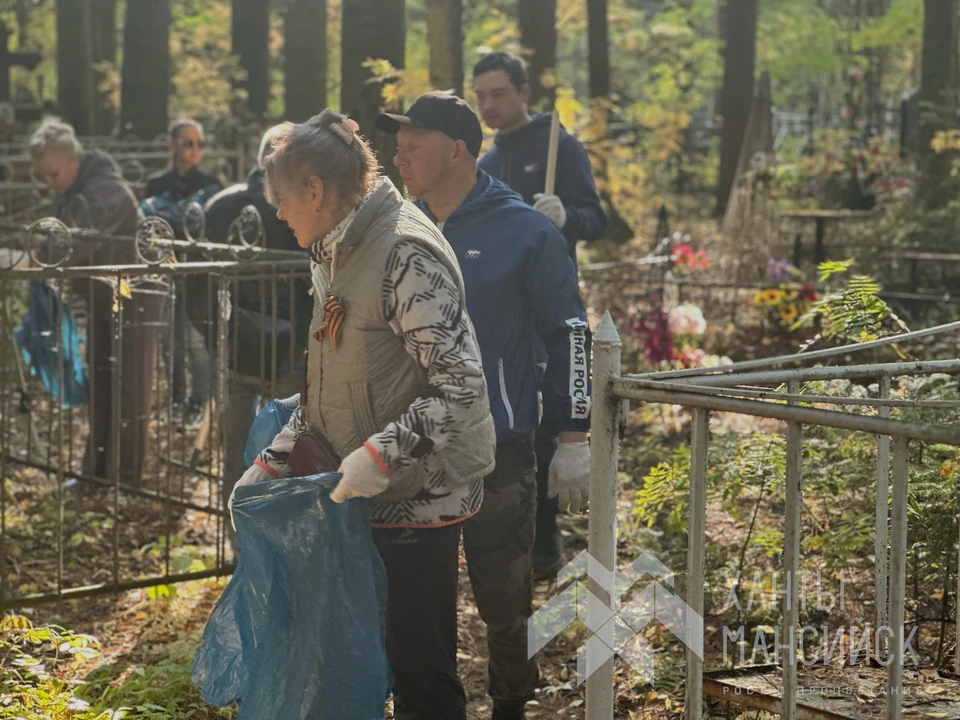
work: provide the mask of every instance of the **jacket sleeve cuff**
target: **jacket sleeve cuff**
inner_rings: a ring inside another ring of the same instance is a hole
[[[559,425],[559,432],[589,432],[590,428],[589,416],[584,419],[569,419]]]
[[[275,479],[280,477],[279,472],[267,463],[259,459],[254,460],[254,464],[260,467],[269,473]]]
[[[390,471],[379,452],[376,449],[370,441],[366,441],[364,446],[384,474],[389,477]]]

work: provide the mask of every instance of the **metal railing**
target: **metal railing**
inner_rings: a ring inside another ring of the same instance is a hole
[[[891,409],[898,406],[956,408],[960,403],[948,401],[908,401],[891,398],[892,381],[898,377],[960,374],[960,359],[821,367],[793,367],[802,363],[834,360],[851,354],[960,330],[957,322],[920,331],[839,348],[752,361],[719,367],[632,375],[621,374],[620,359],[621,342],[609,313],[605,313],[593,338],[594,378],[591,435],[592,456],[590,485],[589,554],[613,573],[616,569],[616,524],[619,435],[626,401],[679,405],[692,413],[686,601],[691,611],[702,616],[704,607],[707,456],[710,416],[715,411],[783,420],[786,424],[786,485],[783,568],[788,577],[799,578],[804,429],[815,425],[877,435],[876,556],[876,626],[893,628],[887,649],[886,718],[896,720],[902,716],[909,442],[960,445],[960,425],[932,425],[891,419]],[[783,597],[780,656],[783,690],[778,711],[789,720],[798,718],[797,673],[798,582]],[[591,648],[600,653],[600,645],[588,646],[587,667],[600,667],[587,679],[586,720],[613,719],[613,660],[590,659]],[[853,398],[802,394],[803,383],[835,379],[874,379],[880,384],[877,398]],[[702,657],[688,647],[686,654],[686,718],[701,719],[704,681]],[[602,627],[606,616],[600,602],[587,608],[589,627]],[[877,416],[826,409],[823,405],[876,407]],[[617,599],[594,583],[590,589],[612,608]],[[960,651],[954,665],[960,672]]]
[[[33,268],[0,266],[0,474],[6,484],[0,488],[0,611],[230,573],[226,498],[242,471],[246,437],[257,401],[292,395],[299,390],[300,326],[310,318],[303,300],[310,286],[309,262],[302,253],[265,250],[260,218],[251,207],[231,228],[226,243],[207,242],[201,234],[188,241],[175,240],[172,229],[158,218],[148,218],[134,237],[109,237],[46,218],[18,232],[8,230],[0,243],[32,259]],[[70,266],[72,250],[88,241],[107,241],[136,261],[122,265]],[[197,424],[186,422],[187,384],[198,380],[188,353],[205,354],[210,383]],[[196,339],[178,339],[178,327],[197,330]],[[181,397],[174,397],[178,361],[185,369],[181,373]],[[78,398],[70,395],[82,385],[73,374],[82,370],[86,384]],[[37,249],[53,244],[54,258]]]
[[[44,215],[51,203],[52,194],[34,174],[31,159],[25,151],[25,143],[0,143],[0,213],[7,220],[34,220]],[[150,174],[164,170],[169,165],[170,151],[165,138],[152,141],[124,140],[109,138],[81,138],[86,149],[102,149],[110,153],[119,166],[124,178],[137,193],[143,188]],[[207,146],[202,165],[203,169],[219,178],[224,186],[243,180],[253,165],[246,146],[230,147]]]

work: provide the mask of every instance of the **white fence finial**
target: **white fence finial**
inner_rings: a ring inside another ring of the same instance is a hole
[[[593,343],[604,343],[620,347],[622,344],[618,333],[609,311],[605,311],[593,335]]]

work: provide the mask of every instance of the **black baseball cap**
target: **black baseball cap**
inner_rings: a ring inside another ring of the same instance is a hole
[[[376,127],[384,132],[395,133],[402,127],[440,131],[455,140],[463,140],[474,158],[479,156],[483,138],[480,122],[477,116],[464,100],[454,95],[441,92],[432,92],[420,96],[404,114],[380,113],[376,119]]]

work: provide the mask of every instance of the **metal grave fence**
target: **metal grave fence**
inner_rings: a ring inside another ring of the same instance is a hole
[[[258,402],[299,392],[301,343],[296,329],[309,320],[309,264],[302,253],[266,249],[262,221],[251,205],[233,222],[225,244],[205,241],[201,207],[188,209],[198,227],[188,241],[176,240],[168,223],[148,217],[134,237],[105,237],[95,230],[71,228],[49,217],[18,231],[1,231],[4,264],[0,269],[0,528],[0,611],[230,573],[229,520],[224,511],[230,488],[245,468],[242,449]],[[73,265],[89,242],[110,245],[126,262],[93,266]],[[191,418],[190,395],[207,385]]]
[[[606,621],[618,600],[607,589],[616,587],[617,477],[621,425],[628,401],[679,406],[692,412],[688,540],[685,601],[689,618],[704,616],[706,522],[706,485],[711,414],[719,412],[777,419],[785,422],[786,464],[783,571],[793,578],[799,578],[804,429],[818,426],[877,436],[876,548],[875,587],[877,627],[888,626],[892,629],[887,645],[886,718],[896,720],[903,715],[904,639],[909,443],[935,443],[960,447],[960,425],[906,422],[891,417],[891,409],[902,407],[959,409],[960,402],[948,400],[906,400],[890,396],[899,379],[960,374],[959,359],[796,368],[801,363],[844,361],[854,353],[960,331],[958,322],[919,331],[845,347],[706,368],[633,375],[621,374],[619,337],[609,314],[605,313],[594,337],[589,536],[589,556],[605,567],[590,574],[589,589],[600,601],[586,604],[587,624],[601,642],[587,645],[586,720],[612,720],[614,709],[613,658],[608,648],[617,648],[615,623]],[[798,595],[795,583],[783,596],[779,662],[782,672],[782,695],[761,706],[791,720],[801,717],[825,717],[798,703],[797,655]],[[698,720],[703,714],[704,671],[702,658],[689,646],[686,650],[686,718]],[[877,397],[847,397],[801,393],[804,382],[838,380],[876,381]],[[955,668],[960,673],[960,652],[956,653]]]

